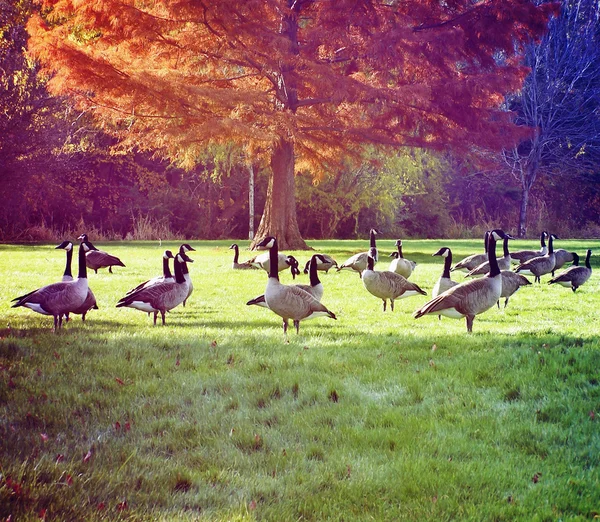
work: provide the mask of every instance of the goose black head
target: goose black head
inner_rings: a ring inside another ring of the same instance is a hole
[[[490,232],[490,235],[495,239],[493,240],[498,241],[506,239],[514,239],[514,237],[506,233],[501,229],[495,229]]]
[[[239,248],[237,244],[233,243],[235,244],[233,244],[228,248],[230,249],[234,249]]]
[[[396,259],[399,258],[399,254],[396,250],[395,252],[393,252],[388,256],[394,258]]]
[[[266,236],[266,237],[256,244],[255,246],[257,250],[263,250],[272,248],[276,240],[276,238],[272,236]]]
[[[57,249],[64,249],[68,251],[72,250],[73,246],[72,242],[70,241],[64,241],[59,245],[54,248]]]
[[[435,253],[431,255],[434,256],[441,256],[445,258],[449,256],[450,250],[448,247],[442,247]]]
[[[396,240],[395,245],[397,247],[401,247],[402,245],[402,241],[403,240],[400,239]]]
[[[180,253],[184,253],[190,251],[195,251],[195,250],[192,246],[187,243],[185,243],[181,245],[179,251]]]
[[[163,255],[163,258],[167,259],[171,259],[175,257],[174,256],[173,254],[170,250],[166,250]]]

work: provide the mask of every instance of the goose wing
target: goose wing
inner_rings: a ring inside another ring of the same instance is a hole
[[[309,293],[295,285],[280,285],[280,288],[275,292],[265,294],[266,302],[270,309],[285,319],[300,320],[321,315],[326,315],[335,319],[335,315],[311,295]]]
[[[19,298],[11,307],[27,306],[40,309],[52,314],[65,313],[81,305],[85,297],[81,298],[78,292],[74,292],[76,281],[59,282],[44,286]]]
[[[115,256],[103,251],[99,250],[91,250],[86,253],[86,260],[90,268],[96,267],[117,266],[125,266],[121,260]]]

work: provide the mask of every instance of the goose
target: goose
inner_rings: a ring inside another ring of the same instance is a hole
[[[324,271],[328,273],[329,269],[334,267],[338,267],[337,261],[332,257],[328,255],[324,254],[319,254],[319,258],[317,261],[317,270]],[[306,263],[303,271],[305,275],[309,273],[309,268],[312,257]]]
[[[186,296],[183,302],[183,306],[185,307],[187,300],[191,295],[193,291],[193,284],[188,270],[187,263],[193,263],[193,260],[187,256],[187,252],[196,250],[187,243],[185,243],[180,246],[179,253],[181,257],[181,267],[183,275],[188,287],[188,291]]]
[[[554,271],[555,271],[563,267],[566,263],[574,261],[574,252],[570,252],[564,249],[557,249],[554,251],[555,257],[555,265],[554,270],[552,275],[554,276]]]
[[[78,263],[78,278],[71,281],[63,281],[47,285],[12,300],[17,302],[11,306],[14,308],[22,306],[44,315],[52,315],[54,320],[53,332],[55,332],[62,327],[63,316],[77,309],[82,306],[86,299],[88,294],[88,288],[85,247],[82,243],[79,248]]]
[[[374,258],[369,255],[367,259],[367,268],[363,271],[361,276],[363,284],[366,290],[383,301],[383,311],[386,311],[387,300],[389,300],[392,313],[394,309],[394,300],[408,297],[419,294],[426,295],[426,292],[414,283],[409,282],[406,278],[399,274],[389,271],[374,271]]]
[[[488,249],[490,264],[490,272],[483,277],[478,279],[465,281],[447,290],[430,301],[414,312],[413,317],[419,318],[427,314],[434,314],[454,318],[466,318],[467,331],[471,333],[475,316],[481,314],[496,304],[502,292],[502,280],[495,252],[496,242],[504,239],[507,235],[500,229],[493,229],[489,235],[488,240]]]
[[[508,270],[501,270],[502,286],[502,290],[500,298],[505,297],[504,309],[507,305],[510,297],[519,290],[521,286],[531,285],[531,282],[524,276]],[[500,308],[500,303],[498,299],[497,304],[498,308]]]
[[[64,273],[61,281],[73,281],[71,267],[73,251],[73,243],[70,241],[64,241],[55,248],[57,249],[66,249],[66,264]],[[98,309],[96,299],[89,285],[87,296],[83,304],[78,308],[72,311],[71,313],[82,316],[82,321],[85,321],[87,312],[92,309]],[[66,314],[64,319],[69,320],[69,314]]]
[[[309,261],[310,285],[302,284],[293,285],[304,290],[310,294],[320,302],[321,301],[324,289],[322,284],[318,277],[317,271],[319,262],[324,264],[325,260],[321,254],[314,254]],[[264,295],[262,295],[250,300],[245,304],[249,305],[255,305],[268,308]]]
[[[357,253],[346,260],[342,265],[337,268],[338,272],[345,269],[349,270],[353,270],[359,273],[360,277],[362,273],[367,267],[367,258],[370,254],[376,264],[378,260],[378,251],[376,247],[376,241],[375,237],[379,232],[373,228],[370,231],[370,247],[368,251]]]
[[[283,318],[284,337],[287,341],[288,321],[292,320],[298,335],[300,321],[321,316],[337,319],[334,313],[329,310],[309,293],[295,285],[282,285],[279,280],[278,269],[278,247],[276,237],[267,236],[256,246],[269,249],[270,259],[270,267],[268,279],[265,291],[265,301],[271,311]]]
[[[397,252],[393,252],[390,257],[394,258],[391,262],[389,268],[389,272],[394,272],[408,279],[412,273],[416,266],[416,262],[403,258],[402,246],[402,242],[399,238],[394,245],[397,247]]]
[[[519,264],[523,263],[535,257],[543,256],[548,252],[548,248],[545,241],[548,236],[548,231],[542,231],[540,235],[540,250],[524,250],[513,252],[510,254],[512,262]]]
[[[163,271],[163,276],[157,276],[138,285],[132,289],[127,292],[126,295],[130,295],[142,289],[153,285],[158,283],[167,282],[174,282],[174,277],[171,272],[169,266],[169,259],[175,258],[170,250],[165,250],[162,257]]]
[[[253,265],[248,261],[239,264],[239,248],[238,244],[234,243],[228,248],[234,250],[234,257],[232,267],[234,270],[238,270],[257,269],[257,267]]]
[[[97,274],[98,269],[108,267],[111,274],[112,272],[112,266],[119,266],[126,267],[119,258],[96,248],[89,240],[87,234],[82,234],[80,237],[82,242],[85,246],[86,250],[86,259],[87,267],[93,270]]]
[[[585,266],[578,266],[579,257],[574,252],[574,260],[573,265],[565,270],[560,274],[550,280],[547,284],[559,284],[566,287],[570,286],[573,292],[574,292],[588,280],[592,273],[592,268],[590,262],[592,251],[588,248],[586,255]]]
[[[466,257],[459,261],[455,266],[451,268],[451,271],[463,270],[468,272],[478,266],[482,263],[488,261],[488,240],[490,232],[486,231],[484,235],[484,246],[485,252],[482,254],[473,254]]]
[[[293,278],[300,274],[298,261],[294,256],[281,253],[278,253],[278,262],[277,269],[280,272],[290,267]],[[246,262],[254,267],[263,269],[269,274],[269,252],[264,252],[252,258]]]
[[[147,287],[143,287],[138,291],[125,296],[117,303],[116,307],[128,307],[154,314],[154,324],[155,326],[158,314],[160,312],[163,326],[165,323],[165,314],[183,302],[187,298],[188,292],[188,284],[184,278],[184,274],[182,269],[185,264],[185,260],[180,252],[174,257],[174,263],[175,281],[163,281]]]
[[[451,280],[450,269],[452,262],[452,253],[450,248],[446,247],[442,247],[435,253],[431,256],[440,256],[445,258],[444,267],[442,274],[434,286],[432,292],[432,298],[436,297],[447,290],[458,284],[458,282]],[[441,319],[441,314],[438,318]]]
[[[541,276],[549,273],[553,273],[555,266],[555,256],[553,246],[553,239],[557,238],[557,236],[553,234],[549,234],[548,245],[548,252],[543,256],[538,256],[518,265],[515,269],[515,273],[521,273],[525,275],[531,275],[535,276],[534,282],[540,282]]]
[[[498,265],[501,271],[504,270],[509,270],[511,267],[511,259],[508,247],[509,238],[505,237],[503,241],[503,257],[497,259]],[[466,274],[465,278],[468,277],[479,276],[484,275],[489,272],[490,268],[489,261],[485,261],[476,267]]]

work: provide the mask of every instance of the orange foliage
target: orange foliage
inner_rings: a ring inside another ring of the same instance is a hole
[[[49,86],[54,93],[74,95],[82,109],[90,109],[105,130],[119,137],[124,148],[157,149],[184,165],[192,165],[207,142],[234,140],[257,151],[266,151],[281,138],[293,141],[301,165],[316,169],[349,153],[357,153],[363,143],[465,149],[474,144],[497,149],[518,137],[519,131],[511,124],[510,115],[497,109],[505,93],[518,89],[526,72],[514,58],[520,42],[543,31],[552,6],[537,7],[529,0],[491,0],[475,3],[470,0],[408,0],[401,2],[342,0],[327,2],[276,0],[43,0],[45,18],[35,17],[29,24],[31,50],[53,76]]]

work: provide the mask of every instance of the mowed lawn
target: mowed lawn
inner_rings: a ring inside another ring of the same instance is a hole
[[[505,309],[492,309],[475,319],[473,335],[466,333],[465,321],[428,316],[415,320],[411,313],[428,300],[444,260],[430,255],[443,245],[452,247],[455,261],[482,248],[482,241],[404,241],[404,255],[419,264],[411,278],[429,293],[397,301],[395,312],[382,312],[382,302],[366,292],[356,272],[319,273],[326,290],[322,302],[338,315],[337,321],[321,318],[301,323],[299,336],[291,328],[288,345],[284,341],[280,318],[267,309],[245,306],[246,301],[264,292],[266,272],[232,271],[231,241],[192,241],[194,292],[187,304],[167,314],[167,326],[154,325],[144,312],[114,307],[129,288],[161,272],[161,256],[166,247],[175,251],[180,243],[124,242],[94,244],[122,258],[127,267],[88,275],[100,309],[91,311],[85,323],[76,315],[59,334],[51,334],[52,319],[23,308],[10,309],[10,299],[61,278],[66,254],[52,245],[0,245],[0,520],[249,520],[293,521],[412,520],[592,520],[600,515],[600,408],[599,241],[556,241],[556,247],[577,251],[583,260],[587,247],[594,250],[592,279],[577,292],[545,282],[520,289]],[[333,255],[340,262],[369,245],[364,241],[308,241],[315,251]],[[387,269],[394,239],[379,240],[380,260],[377,269]],[[538,248],[538,241],[511,241],[511,249]],[[303,267],[310,253],[293,251]],[[241,261],[252,256],[241,241]],[[293,283],[289,271],[281,274],[282,283]]]

